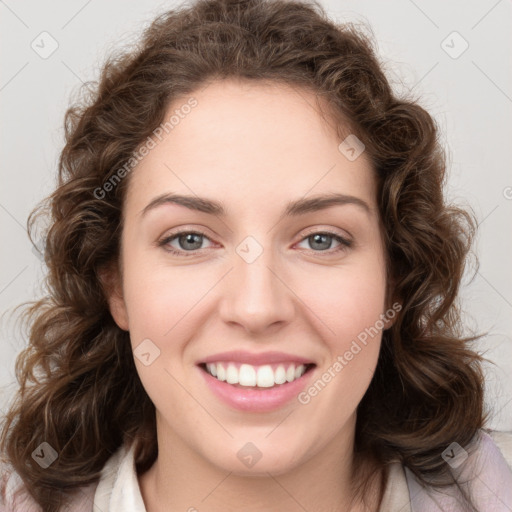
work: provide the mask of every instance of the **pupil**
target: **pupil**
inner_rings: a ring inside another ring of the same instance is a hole
[[[191,248],[194,249],[200,248],[201,244],[201,238],[200,240],[201,235],[193,233],[188,233],[190,234],[183,235],[183,237],[185,241],[185,245],[189,243],[193,245],[197,245]],[[194,237],[198,237],[198,241],[197,239],[194,243]]]
[[[329,238],[330,235],[322,234],[314,234],[313,237],[314,243],[322,243],[322,239],[324,244],[327,244],[327,247],[323,247],[323,249],[328,249],[330,244],[327,242],[324,241]]]

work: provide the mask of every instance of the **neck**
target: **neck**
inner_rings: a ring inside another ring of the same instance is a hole
[[[179,511],[200,512],[204,510],[215,512],[243,509],[248,512],[261,512],[271,510],[286,510],[291,512],[309,510],[320,512],[349,510],[353,512],[366,511],[377,512],[383,490],[379,473],[372,481],[369,492],[365,494],[366,507],[354,497],[352,484],[354,463],[353,455],[354,423],[347,429],[307,460],[281,473],[266,472],[261,474],[248,476],[226,469],[220,468],[183,443],[175,433],[159,431],[158,439],[159,455],[152,467],[145,473],[139,476],[139,483],[147,512],[175,512]],[[362,463],[363,471],[374,467],[369,463]]]

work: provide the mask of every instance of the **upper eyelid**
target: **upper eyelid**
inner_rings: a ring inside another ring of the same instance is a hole
[[[301,237],[302,235],[301,241],[305,237],[312,234],[321,233],[325,233],[338,236],[347,240],[352,240],[352,235],[345,230],[342,230],[346,233],[339,233],[338,230],[342,231],[339,227],[337,231],[335,228],[323,228],[315,226],[310,228],[305,228],[306,231],[302,233]]]
[[[340,228],[327,227],[323,227],[317,225],[304,228],[299,232],[302,232],[302,237],[306,236],[310,234],[322,233],[326,233],[340,236],[344,238],[352,238],[352,235],[347,231]],[[211,237],[208,233],[210,230],[207,228],[202,226],[198,228],[193,227],[187,228],[177,228],[177,232],[172,230],[167,234],[159,238],[166,238],[176,236],[181,234],[190,233],[197,233],[205,236],[211,239]],[[345,232],[343,233],[337,232],[339,231],[337,230]]]

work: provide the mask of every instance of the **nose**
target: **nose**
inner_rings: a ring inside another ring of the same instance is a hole
[[[288,282],[289,276],[284,267],[278,263],[277,259],[273,258],[270,250],[264,250],[254,261],[250,262],[234,253],[234,267],[224,280],[220,310],[220,315],[223,321],[229,324],[237,324],[247,332],[253,334],[260,334],[271,329],[282,327],[291,321],[295,313],[295,296]]]

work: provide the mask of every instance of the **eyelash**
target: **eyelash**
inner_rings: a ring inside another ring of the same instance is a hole
[[[352,241],[346,239],[335,233],[327,231],[313,231],[307,234],[299,241],[301,242],[312,236],[317,234],[326,235],[333,238],[336,241],[340,243],[340,246],[334,250],[317,251],[310,249],[315,253],[331,255],[343,251],[345,251],[352,246]],[[200,231],[193,231],[183,230],[172,233],[158,242],[158,247],[164,247],[172,241],[182,235],[189,234],[200,235],[210,240],[206,234]],[[178,250],[171,248],[165,248],[165,250],[173,255],[187,257],[196,255],[197,252],[202,250],[190,251]]]

